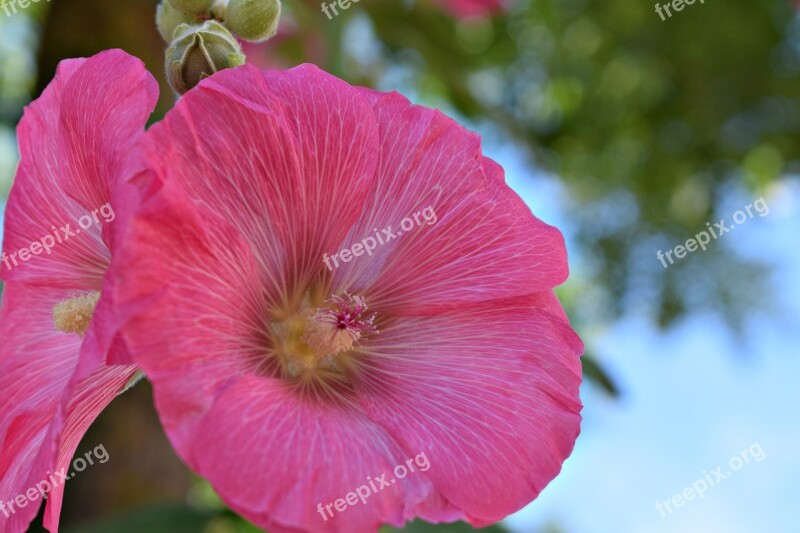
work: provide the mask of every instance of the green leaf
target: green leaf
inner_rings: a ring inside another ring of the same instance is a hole
[[[408,524],[407,526],[401,529],[390,528],[388,527],[381,530],[381,533],[403,532],[404,533],[467,533],[477,531],[481,531],[487,533],[505,533],[508,531],[501,526],[495,525],[484,528],[476,529],[465,523],[461,522],[450,524],[431,524],[418,520]]]
[[[196,533],[204,530],[213,519],[215,515],[196,511],[187,506],[178,504],[171,504],[148,507],[139,509],[89,525],[64,529],[65,533],[140,533],[144,531],[151,533]]]
[[[619,388],[613,380],[594,358],[588,355],[581,357],[584,377],[597,385],[604,391],[612,397],[618,398],[620,394]]]

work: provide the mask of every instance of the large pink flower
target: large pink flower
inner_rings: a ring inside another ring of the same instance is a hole
[[[355,88],[311,66],[264,72],[248,65],[216,74],[188,93],[144,139],[150,175],[147,198],[121,251],[115,298],[119,305],[143,311],[124,331],[133,358],[152,380],[163,425],[180,456],[211,483],[232,508],[271,532],[363,532],[418,517],[431,521],[466,520],[478,526],[496,522],[532,500],[559,471],[579,431],[580,343],[551,290],[567,278],[566,252],[560,232],[538,220],[505,183],[501,167],[481,154],[480,139],[437,111],[412,105],[401,96]],[[325,507],[388,473],[386,480],[397,477],[394,468],[422,455],[430,467],[376,488],[365,502],[334,504],[332,518]]]
[[[59,471],[66,470],[83,434],[102,409],[131,381],[138,369],[130,364],[106,365],[110,351],[122,360],[127,356],[114,343],[118,320],[110,314],[111,302],[103,286],[115,241],[124,223],[123,214],[130,209],[135,189],[121,187],[121,181],[139,169],[140,161],[134,148],[155,103],[158,86],[139,61],[119,51],[108,51],[92,58],[63,61],[53,82],[26,111],[18,129],[21,159],[8,203],[1,270],[5,286],[0,328],[0,481],[0,531],[8,532],[25,531],[36,514],[49,483],[58,485],[49,491],[46,527],[56,531],[64,487]]]

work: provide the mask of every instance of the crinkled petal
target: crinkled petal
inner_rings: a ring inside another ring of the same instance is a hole
[[[439,112],[410,104],[406,99],[396,94],[370,93],[375,100],[381,139],[381,150],[376,187],[367,199],[362,215],[343,242],[343,247],[348,247],[378,233],[387,241],[371,254],[354,258],[334,270],[334,286],[338,289],[369,295],[371,305],[388,313],[434,312],[441,307],[523,295],[552,288],[564,281],[568,272],[564,242],[561,232],[537,219],[514,192],[498,178],[496,168],[486,169],[479,138]]]
[[[52,306],[71,295],[69,290],[45,288],[12,282],[6,285],[3,298],[3,312],[0,318],[0,338],[4,339],[0,351],[0,388],[3,392],[3,407],[0,411],[0,501],[10,502],[49,478],[49,473],[66,467],[77,445],[91,423],[132,377],[136,371],[135,367],[105,367],[76,385],[76,394],[71,394],[70,382],[78,360],[81,343],[78,335],[67,335],[55,331],[52,324]],[[35,516],[41,500],[37,495],[36,500],[13,513],[6,523],[9,532],[24,531]],[[62,484],[50,494],[48,513],[51,531],[55,531],[63,488]]]
[[[100,222],[113,223],[117,214],[102,207],[118,194],[118,183],[141,170],[141,161],[135,148],[156,98],[156,84],[138,59],[113,49],[88,59],[61,62],[56,78],[28,109],[19,126],[21,160],[8,203],[2,273],[6,283],[0,320],[0,390],[5,391],[0,417],[0,498],[15,498],[48,479],[48,473],[65,467],[88,426],[138,371],[132,366],[106,366],[107,351],[117,337],[103,313],[111,313],[108,298],[101,298],[88,334],[95,342],[82,343],[78,335],[56,332],[53,322],[53,306],[79,294],[101,290],[114,232]],[[52,234],[53,248],[11,268],[13,254]],[[56,531],[63,484],[51,491],[46,520],[47,527]],[[15,513],[9,531],[23,531],[34,516],[39,505],[32,503]],[[92,223],[78,227],[82,217]],[[114,204],[124,210],[133,204]],[[67,238],[62,226],[74,233]]]
[[[140,160],[132,155],[133,148],[155,103],[156,82],[146,71],[140,61],[118,50],[111,50],[90,58],[62,62],[54,80],[37,100],[28,107],[18,129],[21,159],[7,205],[3,252],[0,278],[7,280],[21,280],[53,286],[80,288],[99,285],[110,258],[102,232],[102,224],[113,221],[113,211],[101,210],[109,200],[111,187],[115,177],[130,171]],[[29,248],[34,254],[19,252]]]
[[[73,456],[87,430],[109,403],[128,387],[139,372],[137,366],[127,365],[101,366],[86,378],[82,379],[69,388],[62,401],[62,409],[66,408],[66,415],[61,415],[58,419],[66,419],[61,429],[58,424],[51,425],[49,437],[58,443],[58,454],[54,471],[69,472]],[[51,532],[58,531],[61,508],[63,500],[64,485],[60,485],[50,493],[44,519],[44,526]]]
[[[171,181],[165,184],[160,194],[146,201],[129,227],[128,246],[122,246],[114,255],[120,266],[112,271],[113,287],[111,294],[117,306],[132,316],[126,328],[124,343],[150,380],[158,380],[164,374],[180,380],[180,374],[195,366],[212,367],[205,382],[194,391],[202,402],[210,402],[218,389],[228,381],[258,370],[268,345],[266,331],[268,327],[267,303],[270,297],[264,284],[259,265],[248,242],[214,213],[202,206],[195,206]],[[183,423],[190,434],[207,405],[183,411]]]
[[[581,377],[579,357],[583,345],[558,312],[559,305],[550,292],[509,300],[500,300],[463,308],[434,316],[398,319],[362,348],[363,379],[357,383],[358,394],[370,418],[388,430],[404,449],[426,451],[431,464],[429,476],[442,500],[463,511],[463,518],[478,527],[494,523],[533,500],[556,475],[571,452],[579,431],[581,406],[578,394]],[[418,514],[429,520],[443,520],[435,508],[429,506]]]
[[[162,181],[173,181],[184,187],[194,203],[204,205],[246,238],[254,250],[273,301],[292,298],[296,294],[286,294],[287,288],[304,286],[317,276],[322,266],[322,253],[333,248],[342,238],[350,223],[354,220],[374,174],[377,134],[373,112],[357,90],[311,66],[303,66],[286,73],[263,73],[249,65],[219,73],[185,95],[163,122],[152,128],[146,147],[152,170]]]
[[[398,526],[413,516],[407,512],[425,500],[431,486],[425,474],[419,472],[397,480],[392,470],[417,454],[410,450],[403,451],[383,429],[365,417],[360,407],[324,395],[307,397],[282,381],[249,376],[232,385],[218,396],[195,433],[187,440],[174,443],[199,473],[210,480],[218,492],[231,507],[271,532],[306,531],[341,533],[376,531],[384,522]],[[170,380],[159,388],[158,405],[162,412],[180,405],[182,400],[193,395],[190,384]],[[370,493],[366,498],[331,517],[323,508],[363,486],[369,487],[369,481],[383,478],[390,486],[375,482],[382,490]],[[319,513],[318,504],[322,504],[323,512]]]

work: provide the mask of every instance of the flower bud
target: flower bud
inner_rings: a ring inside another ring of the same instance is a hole
[[[177,10],[189,15],[195,16],[207,12],[211,7],[214,0],[166,0]]]
[[[181,24],[187,24],[195,22],[195,17],[186,14],[178,10],[171,4],[169,0],[162,0],[157,9],[156,16],[156,22],[158,30],[162,37],[166,42],[170,42],[174,35],[175,29]]]
[[[182,25],[177,28],[172,42],[166,53],[166,72],[169,83],[177,93],[183,94],[198,84],[207,77],[223,69],[238,66],[246,61],[239,44],[230,32],[218,22],[209,20],[198,26]]]
[[[276,33],[281,12],[281,0],[229,0],[225,22],[227,27],[242,39],[253,42],[259,42],[267,40]]]
[[[208,18],[210,18],[222,22],[226,19],[227,11],[228,0],[215,0],[208,12]]]

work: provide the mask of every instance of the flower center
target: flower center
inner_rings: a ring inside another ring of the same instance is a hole
[[[76,296],[60,302],[53,307],[53,315],[55,330],[65,333],[77,333],[80,337],[84,336],[91,322],[95,309],[100,297],[100,292],[95,291],[82,295]]]
[[[292,317],[273,324],[273,330],[276,335],[276,347],[286,376],[293,378],[310,378],[337,377],[345,373],[352,364],[348,352],[358,345],[359,340],[366,335],[379,333],[374,325],[375,315],[367,315],[368,308],[362,298],[345,293],[344,297],[335,295],[325,301],[323,307],[313,307],[307,303]]]

